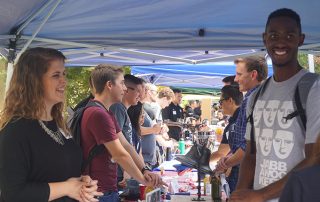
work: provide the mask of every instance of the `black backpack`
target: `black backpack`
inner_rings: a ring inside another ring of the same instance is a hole
[[[81,146],[81,122],[84,112],[87,108],[95,106],[102,107],[104,108],[101,104],[96,102],[97,101],[90,100],[85,107],[82,107],[76,110],[68,123],[70,129],[74,140],[77,144]],[[88,158],[83,161],[81,171],[84,172],[89,165],[89,175],[91,175],[91,163],[94,157],[95,157],[105,151],[105,147],[102,143],[101,145],[96,145],[91,149],[89,153]]]
[[[297,84],[294,95],[294,108],[296,109],[285,117],[282,117],[287,121],[297,116],[301,117],[300,118],[300,122],[305,132],[306,128],[307,118],[305,112],[307,100],[310,89],[313,85],[316,80],[318,80],[319,76],[318,74],[309,72],[307,73],[301,77]],[[247,118],[247,122],[249,122],[251,126],[250,136],[251,144],[251,148],[250,153],[253,154],[256,152],[255,135],[254,126],[253,113],[255,105],[258,99],[263,93],[265,91],[266,87],[269,82],[271,77],[269,77],[265,82],[261,84],[259,88],[258,88],[253,101],[250,114]]]

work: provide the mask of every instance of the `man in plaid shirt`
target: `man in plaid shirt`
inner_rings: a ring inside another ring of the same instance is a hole
[[[247,119],[246,121],[246,110],[247,102],[248,98],[253,91],[259,86],[261,82],[267,78],[267,74],[268,67],[265,58],[258,56],[248,56],[250,57],[236,59],[234,62],[236,66],[236,75],[235,80],[239,85],[239,89],[242,93],[246,92],[244,99],[239,109],[239,113],[236,121],[235,128],[235,132],[230,134],[228,138],[228,143],[230,147],[229,154],[219,160],[215,171],[222,172],[232,167],[232,170],[228,177],[228,180],[230,188],[235,188],[238,178],[239,170],[239,166],[244,155],[245,154],[246,144],[245,136]],[[234,189],[230,190],[233,191]]]

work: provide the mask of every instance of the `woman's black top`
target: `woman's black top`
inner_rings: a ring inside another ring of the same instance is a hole
[[[82,155],[80,146],[76,145],[72,139],[67,139],[63,136],[64,145],[59,144],[46,133],[37,120],[31,120],[22,118],[9,122],[0,132],[0,187],[1,193],[0,202],[19,202],[23,201],[38,202],[43,202],[48,201],[50,192],[48,183],[64,181],[71,177],[79,177],[81,174]],[[57,126],[55,121],[43,122],[51,131],[57,131]],[[63,197],[54,201],[60,202],[75,201],[67,197]]]

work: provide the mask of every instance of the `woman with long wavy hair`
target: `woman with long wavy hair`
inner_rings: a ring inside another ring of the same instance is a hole
[[[93,196],[102,194],[97,192],[97,181],[91,180],[90,176],[81,176],[81,168],[82,158],[80,146],[76,145],[70,135],[64,122],[62,114],[65,90],[66,86],[66,76],[64,64],[65,56],[60,52],[56,50],[47,48],[33,48],[24,52],[15,66],[0,118],[0,185],[1,193],[0,202],[25,201],[39,202],[46,201],[55,201],[64,202],[77,200],[86,202],[97,201]]]

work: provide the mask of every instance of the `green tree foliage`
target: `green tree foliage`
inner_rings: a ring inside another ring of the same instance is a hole
[[[304,53],[299,53],[298,56],[298,58],[300,65],[306,69],[309,69],[308,60],[308,55]],[[319,74],[320,72],[320,61],[319,57],[315,57],[317,56],[313,57],[315,58],[315,72]]]
[[[124,74],[131,74],[131,67],[129,66],[125,66],[123,67],[124,71]]]
[[[0,109],[1,109],[4,103],[5,93],[6,76],[6,75],[7,60],[6,59],[0,56]]]
[[[67,78],[68,82],[66,94],[67,96],[66,101],[68,106],[72,107],[72,108],[83,99],[88,96],[90,92],[89,81],[91,70],[94,68],[82,67],[68,67],[70,68],[66,68],[67,74]]]
[[[88,96],[90,92],[89,80],[91,72],[92,71],[94,67],[68,67],[67,69],[66,67],[68,83],[67,88],[67,94],[66,92],[67,98],[67,106],[74,108],[80,101]],[[131,73],[131,69],[129,66],[125,66],[124,69],[125,74],[129,74]]]

